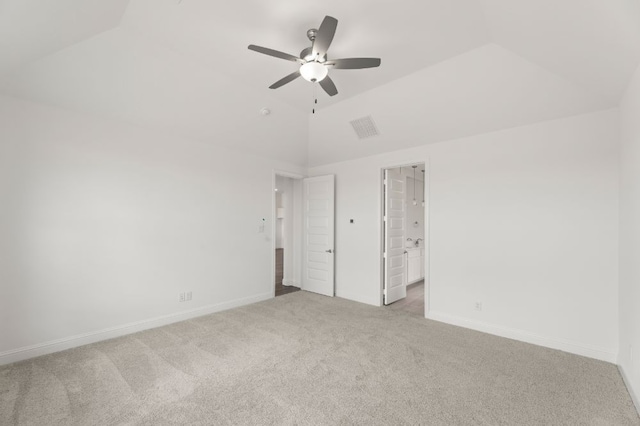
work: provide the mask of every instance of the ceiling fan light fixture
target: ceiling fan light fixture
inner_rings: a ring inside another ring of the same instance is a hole
[[[328,68],[324,65],[318,62],[308,62],[300,66],[300,73],[305,80],[312,82],[318,82],[323,80],[327,76],[328,72]]]
[[[266,55],[298,63],[298,69],[294,72],[277,81],[268,87],[272,89],[276,89],[302,76],[308,82],[319,82],[322,89],[330,96],[334,96],[338,94],[336,86],[328,75],[329,67],[333,69],[361,69],[379,67],[381,62],[380,58],[345,58],[328,60],[327,53],[335,34],[338,22],[336,18],[326,15],[318,29],[313,28],[307,31],[307,36],[311,42],[311,46],[304,48],[298,57],[281,51],[251,44],[247,49]]]

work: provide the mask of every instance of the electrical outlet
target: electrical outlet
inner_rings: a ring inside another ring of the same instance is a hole
[[[192,292],[190,291],[186,293],[186,299],[187,301],[191,301],[192,299]]]
[[[184,302],[186,300],[185,297],[185,293],[183,292],[181,292],[179,296],[179,302]]]
[[[482,311],[482,302],[475,302],[475,310],[478,311]]]

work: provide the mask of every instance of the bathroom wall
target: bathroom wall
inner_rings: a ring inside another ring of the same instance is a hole
[[[425,207],[422,206],[423,194],[423,181],[417,178],[414,181],[413,177],[408,176],[406,180],[407,184],[406,203],[406,217],[407,221],[406,238],[410,238],[415,242],[418,238],[422,238],[421,246],[423,246],[425,237],[424,216]],[[413,206],[413,197],[414,185],[415,187],[415,194],[417,205]],[[421,166],[417,169],[422,170]]]
[[[276,219],[275,225],[276,229],[276,236],[275,243],[277,249],[282,249],[284,246],[284,220],[277,215],[278,211],[283,208],[283,196],[282,192],[278,191],[275,195],[276,199]]]

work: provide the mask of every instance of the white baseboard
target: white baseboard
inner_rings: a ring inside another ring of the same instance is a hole
[[[292,286],[296,287],[301,288],[300,282],[299,284],[298,282],[291,280],[283,280],[282,284],[285,286]]]
[[[617,358],[617,351],[607,349],[583,344],[564,339],[552,338],[521,330],[504,327],[443,313],[431,311],[427,314],[427,318],[433,320],[449,324],[463,327],[486,333],[516,340],[541,346],[559,350],[574,354],[596,359],[616,364]]]
[[[60,351],[126,335],[145,330],[155,328],[169,324],[178,322],[258,302],[273,298],[273,291],[259,295],[201,307],[189,310],[144,320],[96,331],[73,336],[42,343],[0,353],[0,366]]]
[[[630,379],[626,372],[625,368],[619,364],[618,367],[620,373],[626,386],[629,393],[637,411],[640,416],[640,400],[633,387]]]
[[[362,294],[352,293],[336,290],[335,293],[335,297],[346,299],[352,301],[369,305],[379,307],[381,306],[378,300],[373,301],[364,299]]]

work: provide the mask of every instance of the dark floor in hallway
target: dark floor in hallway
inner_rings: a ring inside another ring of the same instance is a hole
[[[275,293],[275,297],[294,292],[301,290],[297,287],[291,286],[287,286],[283,285],[283,277],[284,255],[284,249],[276,249],[276,254]]]

